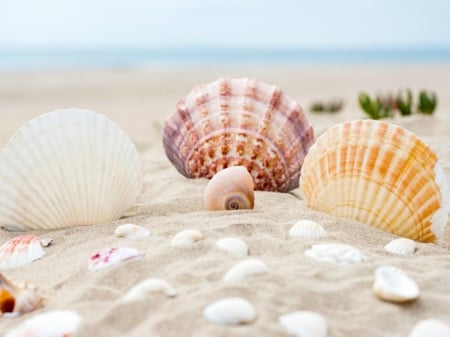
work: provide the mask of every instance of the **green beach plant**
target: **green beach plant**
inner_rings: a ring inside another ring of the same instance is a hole
[[[412,90],[409,89],[405,90],[406,94],[405,94],[401,91],[398,93],[396,101],[396,106],[402,116],[406,116],[411,115],[412,111],[413,96],[411,91]]]
[[[313,102],[310,107],[310,111],[312,112],[319,113],[335,113],[340,111],[343,107],[343,101],[341,100],[331,100],[327,102],[319,101]]]
[[[372,100],[368,94],[363,92],[359,96],[359,104],[362,109],[370,118],[375,119],[379,119],[393,116],[391,106],[384,101],[382,97],[378,97]]]
[[[424,114],[430,115],[433,114],[437,104],[437,98],[435,93],[433,92],[428,93],[426,90],[422,90],[419,94],[419,100],[417,108],[418,112]]]

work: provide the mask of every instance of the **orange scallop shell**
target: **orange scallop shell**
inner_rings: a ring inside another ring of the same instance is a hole
[[[231,166],[245,166],[252,175],[256,190],[261,190],[287,192],[297,187],[302,163],[308,150],[313,143],[313,129],[309,124],[300,106],[281,91],[278,87],[252,79],[234,79],[222,78],[211,83],[197,87],[177,104],[177,111],[169,117],[165,123],[163,133],[163,144],[167,156],[180,173],[189,178],[205,177],[211,179],[218,171]]]
[[[401,127],[383,121],[359,120],[339,124],[329,129],[318,138],[305,159],[300,179],[300,188],[308,206],[336,216],[348,218],[372,225],[383,230],[408,238],[425,242],[439,241],[442,236],[448,220],[448,213],[450,209],[450,196],[445,175],[439,165],[437,155],[414,134]]]

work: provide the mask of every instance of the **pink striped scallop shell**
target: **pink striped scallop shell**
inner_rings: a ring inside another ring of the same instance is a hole
[[[28,264],[40,258],[45,255],[40,239],[37,236],[29,234],[25,234],[13,238],[3,244],[0,248],[0,270],[10,269]]]
[[[286,192],[298,187],[300,172],[303,160],[314,140],[312,128],[309,124],[301,107],[278,87],[257,80],[245,78],[237,79],[221,78],[208,84],[198,86],[177,104],[177,111],[170,116],[165,123],[163,133],[163,144],[167,157],[180,173],[189,178],[205,177],[209,179],[224,168],[241,165],[246,167],[252,176],[257,190]]]

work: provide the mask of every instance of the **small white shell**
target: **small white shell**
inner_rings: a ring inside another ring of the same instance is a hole
[[[415,325],[408,337],[450,337],[450,326],[439,320],[435,319],[427,319],[419,322]]]
[[[319,261],[326,262],[331,262],[339,264],[349,264],[360,263],[364,261],[365,257],[359,250],[354,247],[350,245],[338,243],[329,243],[327,244],[319,244],[313,245],[310,249],[305,251],[304,255],[312,258]]]
[[[134,248],[124,247],[119,248],[109,248],[103,249],[95,253],[89,258],[88,265],[88,269],[94,272],[122,262],[130,259],[139,257],[143,257],[144,254],[140,252]]]
[[[264,274],[268,272],[268,269],[264,262],[258,259],[254,258],[250,258],[239,262],[229,269],[225,275],[223,279],[226,282],[236,282],[245,280],[251,277]]]
[[[140,226],[133,224],[124,224],[120,225],[116,228],[114,233],[116,237],[120,237],[134,239],[142,238],[149,235],[150,233],[148,230],[141,226]]]
[[[416,245],[415,241],[407,238],[399,238],[391,241],[384,246],[385,251],[396,254],[407,255],[413,255],[416,249]]]
[[[245,299],[237,297],[227,297],[219,300],[209,305],[204,309],[203,313],[205,318],[212,322],[222,324],[235,325],[249,323],[253,322],[256,318],[256,312],[254,306],[249,302]]]
[[[57,310],[43,313],[35,316],[27,320],[8,333],[5,337],[27,337],[31,336],[36,337],[57,337],[72,336],[76,331],[81,321],[81,318],[79,314],[75,312],[66,310]]]
[[[419,297],[419,288],[415,281],[404,272],[396,267],[390,266],[380,266],[375,271],[375,279],[373,287],[374,293],[381,299],[393,302],[404,302],[411,301]]]
[[[293,238],[299,237],[310,238],[314,238],[323,237],[327,234],[323,227],[315,222],[308,220],[300,220],[294,224],[289,231],[289,236]]]
[[[153,293],[162,293],[169,297],[174,297],[177,293],[173,287],[166,281],[162,279],[158,278],[149,278],[139,283],[129,290],[122,300],[125,301],[133,301],[140,300],[144,299]]]
[[[24,234],[11,239],[5,243],[0,247],[0,270],[8,269],[17,267],[28,264],[40,258],[45,255],[45,253],[41,246],[41,242],[38,237],[28,234]]]
[[[196,230],[185,230],[180,232],[179,232],[175,235],[171,241],[171,246],[176,247],[186,246],[191,245],[195,243],[204,239],[204,237],[202,233]]]
[[[220,250],[224,251],[240,256],[247,256],[248,254],[248,247],[246,243],[241,239],[233,237],[227,237],[216,241],[216,245]]]
[[[298,337],[327,337],[327,322],[323,316],[317,313],[309,311],[298,311],[283,315],[279,317],[279,322],[289,333],[294,335]]]

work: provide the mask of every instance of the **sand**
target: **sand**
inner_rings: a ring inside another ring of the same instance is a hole
[[[317,135],[340,121],[364,117],[357,105],[356,97],[362,89],[372,93],[393,91],[404,87],[435,89],[439,98],[438,110],[433,117],[416,116],[392,120],[415,132],[437,152],[449,181],[450,172],[450,66],[374,66],[320,67],[295,68],[145,69],[133,69],[0,73],[0,146],[4,145],[17,128],[32,117],[54,109],[72,107],[88,108],[107,115],[123,128],[135,142],[142,157],[144,172],[143,200],[123,218],[108,224],[32,232],[55,239],[43,258],[26,266],[3,272],[14,280],[28,280],[39,287],[46,300],[42,309],[18,318],[0,318],[0,336],[37,313],[58,309],[76,310],[83,318],[76,336],[197,336],[289,336],[277,321],[280,315],[298,310],[310,310],[322,314],[328,322],[330,337],[364,336],[368,337],[407,336],[418,321],[433,317],[450,324],[450,226],[447,227],[442,245],[418,243],[418,251],[412,256],[397,256],[384,251],[383,246],[396,236],[357,222],[338,218],[307,208],[298,188],[290,193],[256,192],[255,210],[232,212],[205,212],[202,199],[207,179],[190,180],[181,176],[165,157],[161,141],[161,132],[164,119],[174,111],[175,103],[197,84],[211,81],[220,76],[250,76],[278,85],[306,108],[314,99],[344,98],[345,110],[335,115],[307,115]],[[421,290],[420,298],[414,302],[400,305],[381,301],[372,294],[374,268],[386,264],[400,267],[416,280]],[[228,284],[221,281],[225,272],[241,258],[219,251],[215,246],[215,241],[228,236],[241,237],[249,246],[250,256],[260,258],[269,267],[269,273],[241,282]],[[256,322],[247,325],[234,327],[217,325],[206,320],[202,315],[203,307],[225,296],[241,296],[253,303],[257,312]],[[361,250],[367,258],[363,263],[345,266],[318,262],[303,255],[313,243],[347,242]],[[87,258],[100,248],[133,246],[145,253],[145,257],[97,272],[87,271]],[[179,293],[174,299],[158,294],[128,305],[118,302],[132,286],[149,277],[160,277],[171,283]],[[290,239],[287,234],[291,226],[299,219],[315,220],[327,230],[327,236],[319,239]],[[205,240],[186,248],[172,248],[169,241],[178,231],[195,228],[203,233]],[[114,228],[122,223],[135,223],[148,229],[152,233],[144,238],[133,240],[114,237]],[[0,244],[18,234],[0,230]]]

